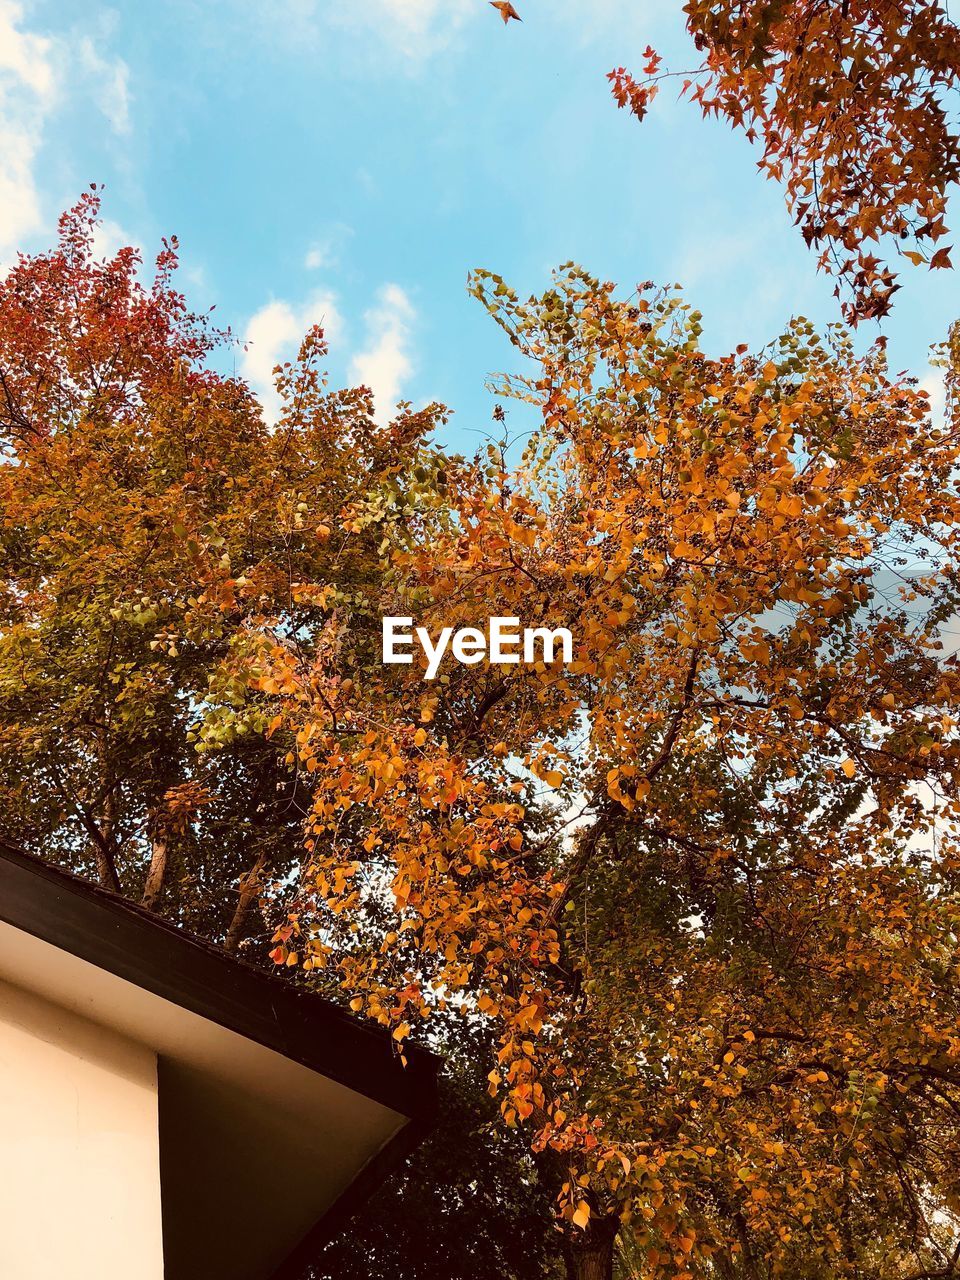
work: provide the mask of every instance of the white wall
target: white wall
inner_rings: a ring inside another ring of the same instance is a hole
[[[159,1166],[156,1056],[151,1051],[15,987],[0,982],[0,1277],[4,1280],[161,1280],[163,1274]]]

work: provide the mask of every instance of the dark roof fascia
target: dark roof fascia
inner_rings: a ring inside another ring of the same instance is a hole
[[[314,993],[300,991],[287,982],[256,969],[115,894],[61,870],[0,840],[0,920],[22,931],[321,1074],[413,1121],[400,1132],[428,1130],[436,1111],[438,1058],[414,1046],[406,1046],[407,1066],[401,1062],[388,1031],[365,1024]]]

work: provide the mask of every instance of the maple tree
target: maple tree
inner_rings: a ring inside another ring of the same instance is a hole
[[[960,30],[941,0],[721,0],[688,0],[682,7],[688,32],[703,61],[684,71],[666,70],[656,49],[647,45],[640,78],[621,65],[608,74],[615,102],[642,121],[665,81],[675,79],[706,117],[722,118],[763,147],[759,170],[785,185],[788,206],[808,246],[820,247],[819,267],[838,277],[837,292],[849,323],[888,314],[897,278],[870,246],[887,238],[911,263],[937,269],[951,267],[950,246],[943,245],[948,189],[960,179],[960,136],[956,120],[956,94],[960,86]],[[518,15],[512,6],[495,3],[505,22]]]
[[[888,313],[897,278],[871,246],[885,239],[916,265],[950,266],[949,248],[944,245],[947,190],[960,178],[960,141],[955,122],[955,95],[960,85],[960,31],[939,0],[830,0],[825,4],[800,0],[690,0],[683,7],[687,28],[703,60],[697,68],[680,74],[682,90],[708,116],[721,117],[762,145],[761,172],[785,184],[788,205],[808,245],[821,248],[819,266],[836,276],[848,321],[880,317]],[[609,75],[617,102],[642,119],[664,79],[677,73],[663,71],[657,52],[648,47],[640,81],[620,66]]]
[[[699,349],[700,316],[677,296],[642,286],[629,298],[571,266],[545,295],[523,304],[500,278],[478,273],[473,287],[534,370],[502,381],[500,393],[531,404],[541,419],[516,467],[497,446],[473,462],[453,458],[417,504],[389,491],[344,510],[346,529],[377,529],[386,560],[381,612],[457,627],[494,613],[572,629],[579,643],[571,666],[448,666],[428,684],[422,666],[342,665],[331,654],[305,655],[266,628],[234,674],[276,701],[272,730],[295,738],[288,760],[312,792],[307,861],[273,958],[339,982],[360,1009],[406,1037],[436,1017],[490,1018],[499,1034],[489,1079],[507,1127],[521,1126],[557,1192],[572,1277],[609,1276],[615,1235],[642,1251],[642,1276],[920,1276],[945,1268],[960,1236],[960,1009],[958,1005],[957,660],[943,651],[943,631],[956,612],[958,417],[934,425],[925,393],[887,373],[881,348],[859,357],[841,329],[821,340],[802,319],[766,351],[711,359]],[[955,337],[944,356],[955,379]]]
[[[708,116],[721,117],[764,147],[758,166],[766,175],[785,184],[788,205],[808,245],[821,248],[819,267],[837,276],[845,317],[852,323],[888,313],[897,278],[870,246],[888,236],[909,261],[936,269],[950,267],[950,248],[937,243],[947,234],[945,219],[948,188],[960,179],[960,138],[949,109],[960,83],[960,31],[940,0],[721,0],[689,0],[683,7],[687,29],[703,58],[699,66],[684,72],[664,70],[660,55],[648,45],[640,80],[621,65],[608,74],[616,103],[643,120],[665,79],[680,78],[682,91]],[[505,20],[518,16],[509,5],[495,4]]]

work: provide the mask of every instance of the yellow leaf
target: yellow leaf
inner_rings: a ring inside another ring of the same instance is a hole
[[[846,758],[840,767],[847,778],[852,778],[856,772],[856,765],[853,760]]]
[[[589,1222],[590,1216],[590,1205],[585,1201],[580,1201],[573,1216],[573,1221],[575,1225],[581,1228],[586,1228]]]

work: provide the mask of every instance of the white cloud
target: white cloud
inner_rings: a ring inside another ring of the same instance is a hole
[[[342,324],[335,295],[328,291],[318,290],[302,305],[295,307],[283,300],[276,300],[263,307],[250,318],[244,337],[247,348],[243,354],[242,373],[259,397],[267,421],[276,422],[280,411],[280,400],[274,385],[273,369],[280,363],[294,356],[306,332],[314,325],[321,324],[328,339],[335,339],[341,330]]]
[[[121,58],[109,59],[102,56],[89,36],[83,36],[77,46],[77,56],[80,66],[92,81],[92,95],[97,105],[116,133],[121,136],[130,133],[130,108],[129,67]]]
[[[384,24],[393,27],[392,39],[400,38],[405,52],[414,55],[432,54],[446,46],[476,7],[470,0],[374,0],[368,8],[369,23],[382,31]]]
[[[23,17],[22,5],[14,0],[0,0],[0,75],[10,75],[24,86],[36,97],[48,105],[54,96],[55,88],[53,71],[50,59],[50,40],[34,34],[16,30]]]
[[[112,259],[121,248],[132,246],[143,252],[136,239],[117,222],[109,218],[105,218],[100,220],[94,231],[93,238],[93,253],[96,258]]]
[[[273,0],[270,4],[257,4],[255,11],[261,26],[276,40],[279,33],[284,41],[314,44],[332,31],[364,32],[370,39],[362,50],[364,55],[399,57],[408,68],[418,66],[428,58],[447,49],[465,23],[479,14],[478,0],[364,0],[360,3],[329,4],[319,0]],[[249,2],[243,10],[249,12]]]
[[[410,344],[416,313],[404,290],[395,284],[387,284],[380,291],[377,304],[364,314],[367,332],[365,348],[354,356],[350,368],[351,380],[372,388],[379,421],[386,421],[400,396],[403,384],[412,371]]]
[[[343,223],[335,223],[327,233],[312,242],[304,258],[304,265],[307,270],[317,270],[338,265],[345,242],[353,235],[353,228]]]
[[[57,90],[52,43],[49,39],[19,29],[23,16],[22,6],[14,0],[0,0],[0,261],[7,261],[26,239],[42,227],[41,204],[35,176],[35,162],[42,139],[44,122],[56,98]]]
[[[24,6],[17,0],[0,0],[0,262],[8,265],[14,254],[47,225],[37,177],[37,164],[46,129],[55,110],[62,108],[68,96],[88,92],[118,134],[129,132],[129,70],[122,60],[103,57],[90,35],[79,38],[56,35],[43,35],[24,29]],[[109,36],[109,29],[101,21],[98,39]]]
[[[942,371],[932,371],[928,376],[920,381],[919,389],[927,392],[929,398],[931,418],[934,425],[938,427],[945,427],[946,398],[944,377]]]
[[[335,344],[343,340],[344,326],[336,293],[318,288],[302,305],[278,298],[265,305],[250,318],[244,334],[245,348],[241,364],[242,374],[259,397],[267,421],[276,423],[280,410],[280,399],[275,389],[273,372],[277,365],[294,357],[308,328],[320,323],[328,340]],[[375,304],[364,313],[364,341],[349,363],[349,379],[352,384],[368,386],[373,393],[378,421],[387,422],[413,369],[411,346],[416,312],[403,288],[390,282],[378,291]]]

